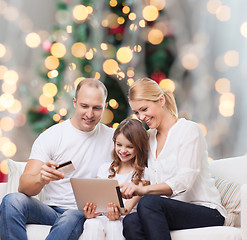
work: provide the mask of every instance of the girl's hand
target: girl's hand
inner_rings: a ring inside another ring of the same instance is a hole
[[[136,185],[132,183],[124,183],[120,185],[120,187],[122,195],[123,198],[128,199],[132,198],[134,196],[142,196],[146,193],[145,192],[143,185],[141,183],[138,185]]]
[[[112,221],[118,220],[120,218],[121,214],[119,211],[118,207],[113,203],[108,203],[107,210],[107,218]]]
[[[98,216],[102,214],[102,212],[97,212],[99,213],[94,212],[96,211],[96,205],[95,205],[92,203],[87,203],[84,208],[83,211],[84,209],[84,216],[88,219],[92,218],[96,218]]]

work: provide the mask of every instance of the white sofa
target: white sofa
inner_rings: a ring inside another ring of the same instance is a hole
[[[231,224],[234,226],[228,226],[212,227],[173,231],[171,232],[172,240],[247,240],[247,169],[247,156],[237,157],[211,161],[209,165],[212,176],[223,181],[220,181],[221,190],[219,187],[219,191],[223,191],[222,201],[230,202],[231,207],[235,204],[237,200],[235,197],[241,196],[241,212],[239,206],[238,206],[231,215],[235,221]],[[9,168],[8,183],[0,183],[0,202],[5,194],[17,191],[19,179],[20,175],[25,167],[25,163],[21,162],[15,162],[9,159],[8,164]],[[28,240],[43,240],[49,232],[51,226],[28,224],[27,228]],[[234,191],[229,191],[233,187],[235,186]],[[222,189],[222,184],[227,184]],[[42,199],[42,195],[36,197]],[[226,206],[227,209],[230,206]]]

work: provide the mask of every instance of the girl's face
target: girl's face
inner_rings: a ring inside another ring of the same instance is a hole
[[[164,119],[164,111],[163,107],[165,103],[165,100],[162,98],[155,102],[146,100],[130,101],[129,103],[134,113],[138,118],[140,120],[146,123],[149,127],[151,129],[159,128],[160,124],[161,126],[162,119]]]
[[[135,156],[136,155],[134,147],[132,143],[121,133],[116,137],[115,147],[115,151],[118,156],[122,162],[127,162],[133,159]]]

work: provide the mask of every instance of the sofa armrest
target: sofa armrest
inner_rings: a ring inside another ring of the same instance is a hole
[[[0,205],[2,201],[2,198],[6,195],[7,191],[7,184],[5,181],[4,183],[0,183]]]
[[[242,236],[242,240],[247,240],[247,184],[243,184],[241,187],[241,228]]]

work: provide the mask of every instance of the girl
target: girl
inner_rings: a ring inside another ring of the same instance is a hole
[[[137,213],[133,213],[127,216],[123,221],[124,235],[127,240],[133,239],[166,240],[171,240],[170,230],[174,230],[212,226],[219,226],[224,224],[225,211],[220,202],[220,196],[209,173],[207,155],[207,148],[205,139],[201,129],[196,123],[183,119],[178,119],[177,109],[173,94],[167,90],[163,91],[156,82],[148,78],[144,78],[133,83],[129,90],[129,102],[133,111],[141,121],[145,122],[149,127],[149,137],[150,151],[148,161],[148,166],[151,185],[146,186],[129,184],[124,184],[120,186],[124,197],[130,198],[134,195],[144,196],[138,204]]]
[[[114,146],[112,153],[112,163],[106,163],[101,166],[98,172],[98,178],[109,178],[118,180],[119,184],[127,182],[131,182],[137,185],[148,185],[147,167],[146,169],[148,154],[148,135],[141,122],[135,119],[126,119],[120,123],[113,136]],[[88,240],[99,240],[104,239],[111,240],[119,240],[124,239],[122,232],[122,221],[123,217],[114,203],[109,203],[107,210],[106,215],[101,215],[95,212],[96,208],[92,203],[87,203],[84,209],[84,213],[87,219],[84,225],[83,239]],[[128,200],[124,200],[125,210],[125,215],[135,211],[135,207],[140,197],[136,196]]]

